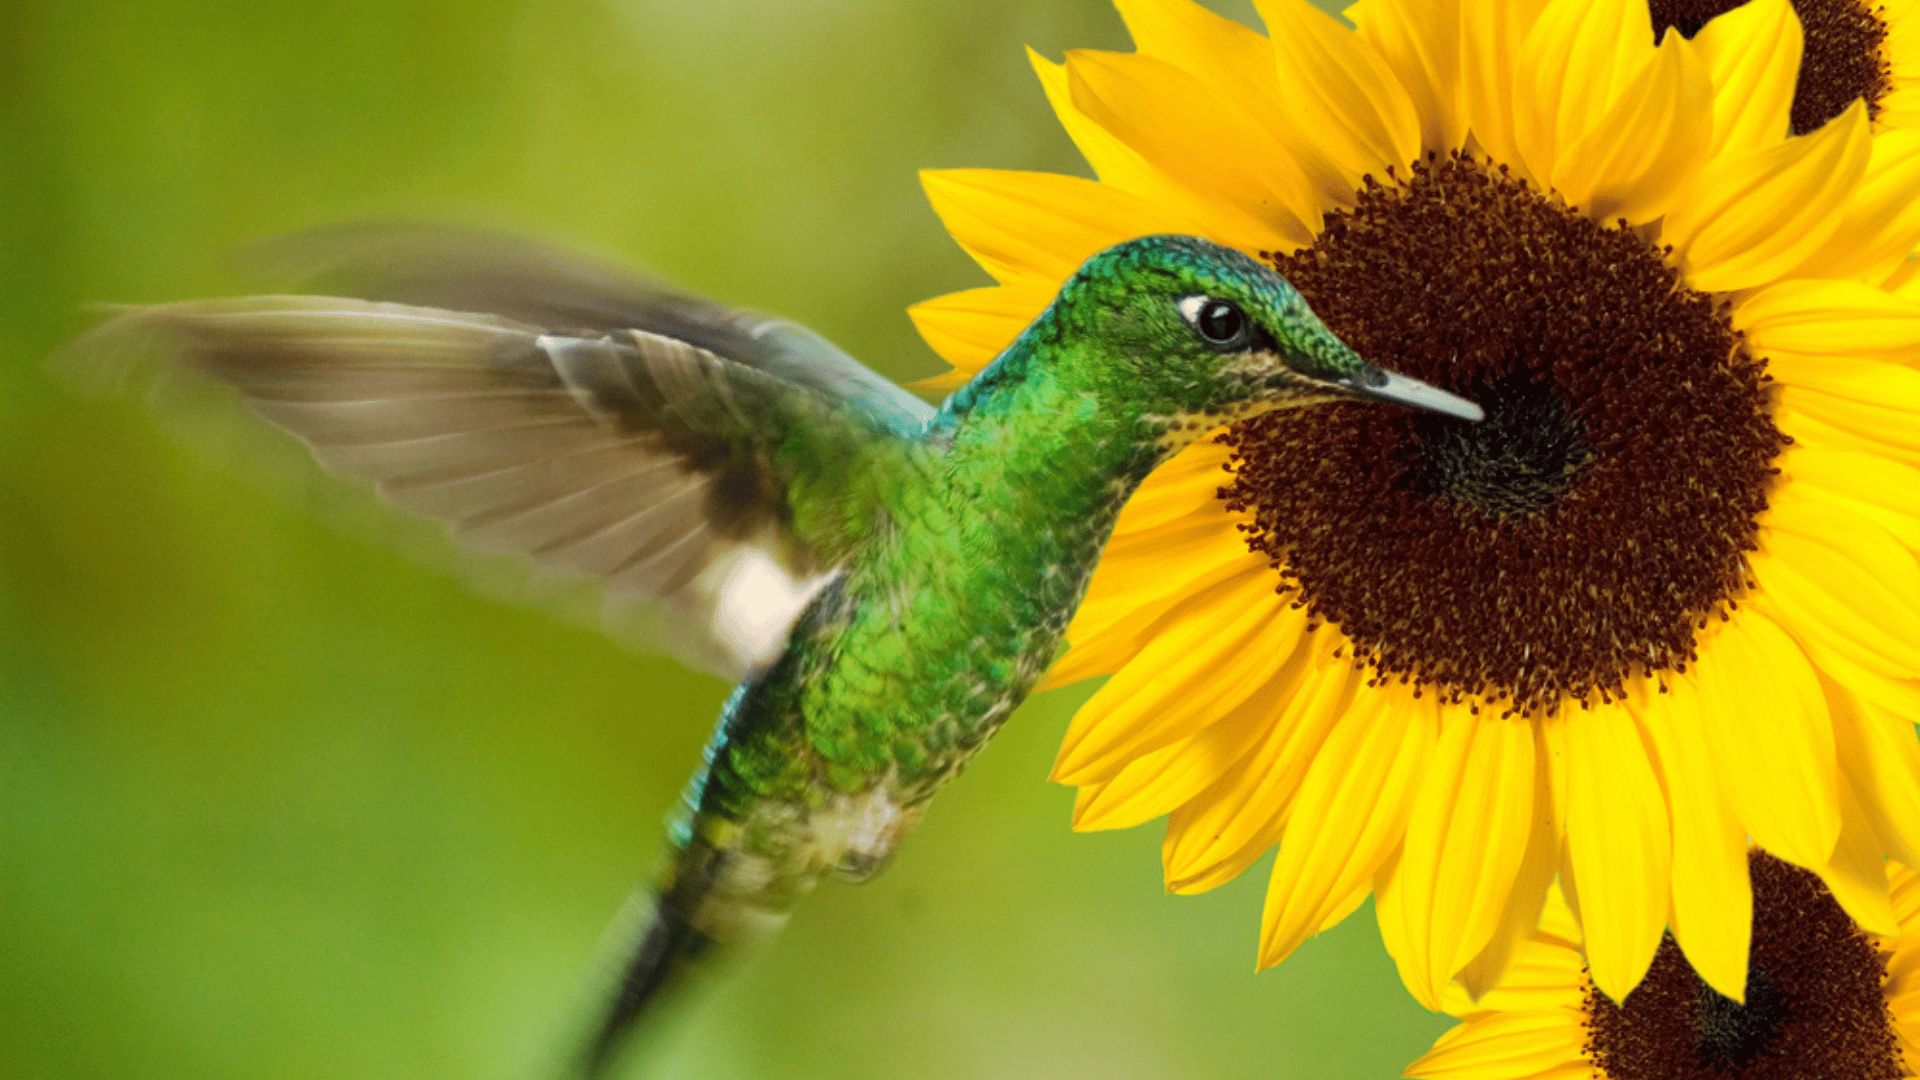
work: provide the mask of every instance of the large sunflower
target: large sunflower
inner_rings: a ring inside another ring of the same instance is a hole
[[[1898,927],[1893,936],[1875,936],[1854,925],[1816,876],[1755,850],[1751,853],[1754,935],[1744,1002],[1735,1002],[1702,983],[1670,940],[1664,941],[1644,982],[1618,1004],[1596,991],[1581,961],[1579,927],[1559,895],[1552,896],[1542,921],[1502,986],[1475,1002],[1454,987],[1444,996],[1445,1009],[1466,1021],[1448,1032],[1405,1075],[1422,1080],[1691,1080],[1784,1080],[1807,1077],[1895,1080],[1920,1073],[1920,877],[1902,866],[1887,864]]]
[[[1790,130],[1798,135],[1816,130],[1845,111],[1855,100],[1863,100],[1876,128],[1920,126],[1920,5],[1913,0],[1791,0],[1803,30],[1804,48],[1790,106]],[[1657,37],[1671,28],[1690,38],[1710,20],[1745,4],[1749,0],[1647,0]]]
[[[1748,948],[1747,836],[1822,877],[1863,926],[1893,933],[1880,858],[1920,859],[1920,564],[1920,302],[1884,286],[1920,237],[1920,133],[1871,134],[1863,102],[1802,137],[1786,133],[1801,30],[1786,0],[1755,0],[1698,31],[1652,43],[1645,0],[1362,0],[1351,32],[1301,0],[1258,0],[1266,37],[1183,0],[1119,0],[1139,51],[1033,59],[1056,112],[1100,179],[981,170],[927,173],[929,196],[953,235],[1000,283],[916,307],[920,329],[964,379],[1018,334],[1084,257],[1127,236],[1197,232],[1270,259],[1361,354],[1480,401],[1490,416],[1475,426],[1360,404],[1272,415],[1204,440],[1150,478],[1123,513],[1052,683],[1113,673],[1070,725],[1053,775],[1078,787],[1076,828],[1118,828],[1170,814],[1163,854],[1168,888],[1191,894],[1230,880],[1277,844],[1258,958],[1265,967],[1375,894],[1380,928],[1408,986],[1430,1007],[1456,976],[1477,993],[1492,986],[1535,921],[1555,876],[1578,902],[1595,983],[1617,1000],[1641,979],[1668,927],[1711,986],[1741,996]]]

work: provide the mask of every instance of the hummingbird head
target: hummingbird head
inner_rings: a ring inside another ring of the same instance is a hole
[[[1269,267],[1233,249],[1194,237],[1165,235],[1126,241],[1091,257],[1062,291],[1057,311],[1074,339],[1099,343],[1098,354],[1082,357],[1105,368],[1121,365],[1119,388],[1170,445],[1180,445],[1215,427],[1274,409],[1344,399],[1386,402],[1479,421],[1483,411],[1471,402],[1365,361],[1321,323],[1291,284]]]

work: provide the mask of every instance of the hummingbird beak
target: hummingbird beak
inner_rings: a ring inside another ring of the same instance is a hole
[[[1393,403],[1408,407],[1434,412],[1476,422],[1484,419],[1484,411],[1474,403],[1425,383],[1363,362],[1350,376],[1335,381],[1347,394],[1355,398]]]

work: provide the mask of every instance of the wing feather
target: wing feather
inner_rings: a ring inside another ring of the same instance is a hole
[[[164,305],[124,313],[75,347],[82,356],[156,350],[235,388],[250,410],[301,439],[325,468],[370,483],[394,507],[446,524],[455,540],[476,550],[524,556],[544,572],[601,578],[613,618],[639,611],[679,627],[681,657],[737,678],[772,658],[792,617],[843,554],[831,536],[797,536],[786,494],[797,478],[816,488],[826,478],[799,474],[861,462],[865,445],[897,438],[897,415],[877,416],[823,388],[840,377],[794,380],[647,327],[560,329],[502,316],[333,297],[270,296]],[[774,368],[804,364],[784,355]]]

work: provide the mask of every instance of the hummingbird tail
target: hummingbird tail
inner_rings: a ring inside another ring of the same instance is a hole
[[[696,835],[676,856],[668,879],[656,892],[645,890],[635,898],[639,906],[650,900],[651,916],[644,933],[623,955],[608,1004],[580,1062],[580,1075],[591,1080],[605,1075],[632,1036],[645,1027],[691,979],[731,952],[766,938],[785,923],[792,904],[777,890],[740,887],[748,881],[766,878],[751,872],[760,859],[741,852],[718,849]]]

